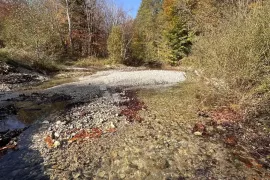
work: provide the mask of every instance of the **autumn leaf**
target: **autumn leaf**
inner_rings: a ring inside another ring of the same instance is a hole
[[[53,142],[52,138],[48,135],[48,136],[44,139],[48,147],[48,148],[52,148],[54,143]]]
[[[68,141],[70,143],[76,141],[80,139],[94,138],[98,138],[101,137],[102,133],[102,130],[98,128],[93,128],[91,133],[90,133],[85,130],[83,130],[79,132],[72,138]]]
[[[234,146],[237,144],[237,140],[235,136],[228,136],[225,140],[225,142],[227,145]]]
[[[111,128],[107,130],[107,132],[112,133],[116,132],[117,130],[115,128]]]

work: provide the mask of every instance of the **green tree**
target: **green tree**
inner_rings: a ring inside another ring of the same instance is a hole
[[[170,59],[172,64],[174,64],[178,62],[180,60],[185,57],[190,53],[192,44],[192,33],[191,33],[186,29],[184,24],[178,23],[170,30],[169,30],[167,34],[168,42],[170,49]]]
[[[114,63],[123,63],[124,59],[123,54],[124,43],[123,42],[123,33],[120,26],[114,26],[112,29],[108,39],[108,47],[109,55],[111,59]]]
[[[185,9],[181,8],[179,2],[175,0],[164,0],[163,5],[163,15],[165,19],[165,26],[164,30],[167,44],[168,44],[169,48],[169,56],[170,63],[174,64],[189,54],[191,50],[192,40],[192,31],[188,28],[187,23],[188,25],[188,16],[185,11]]]
[[[142,61],[157,61],[161,59],[160,54],[159,46],[159,42],[161,38],[160,26],[161,22],[159,22],[159,15],[162,10],[162,1],[160,0],[143,0],[142,2],[135,21],[135,37],[133,42],[132,43],[132,48],[134,59],[138,59]]]

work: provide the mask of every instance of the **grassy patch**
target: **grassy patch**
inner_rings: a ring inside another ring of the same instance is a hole
[[[172,120],[183,119],[189,121],[194,120],[195,123],[198,118],[197,115],[199,111],[210,111],[219,107],[226,106],[234,109],[238,111],[239,109],[238,101],[231,95],[224,91],[218,90],[210,86],[206,83],[199,81],[188,81],[183,83],[182,83],[175,87],[169,88],[165,90],[140,90],[139,95],[140,99],[153,111],[154,111],[157,116],[165,120]]]
[[[151,111],[155,113],[157,117],[162,119],[165,120],[195,120],[196,116],[197,106],[200,102],[195,98],[196,96],[196,90],[195,90],[197,86],[195,83],[183,83],[178,86],[164,90],[141,90],[138,95],[141,100],[148,106]]]
[[[15,67],[21,67],[32,70],[35,70],[41,73],[46,74],[56,73],[62,69],[60,64],[56,63],[57,62],[53,60],[48,57],[43,59],[37,60],[35,59],[35,55],[31,53],[21,50],[8,49],[4,48],[5,49],[0,49],[0,60],[5,62]]]
[[[50,74],[59,72],[62,68],[60,67],[62,66],[53,61],[35,61],[32,65],[33,68],[38,71],[43,73],[44,74]]]
[[[74,63],[74,66],[83,67],[103,67],[107,65],[111,65],[113,64],[111,60],[109,59],[104,59],[93,57],[89,57],[87,58],[79,59],[78,61]]]

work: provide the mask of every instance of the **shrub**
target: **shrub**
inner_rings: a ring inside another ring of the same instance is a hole
[[[246,92],[262,84],[265,79],[269,78],[270,62],[270,23],[270,14],[269,10],[270,6],[269,3],[263,7],[256,7],[252,9],[248,9],[244,8],[233,15],[227,20],[222,22],[217,28],[212,30],[213,31],[198,38],[193,50],[193,58],[192,58],[185,62],[194,66],[201,71],[203,75],[210,79],[217,78],[226,83],[230,89],[241,95],[243,91]]]

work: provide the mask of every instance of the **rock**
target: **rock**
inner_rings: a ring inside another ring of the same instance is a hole
[[[59,138],[60,136],[61,135],[57,132],[55,132],[54,135],[55,138]]]
[[[121,174],[118,176],[122,179],[123,179],[127,176],[125,174]]]
[[[193,133],[195,134],[194,135],[198,136],[202,136],[202,132],[197,131]]]
[[[47,121],[44,121],[41,123],[45,124],[49,124],[51,122]]]
[[[220,124],[218,127],[217,125],[217,129],[221,131],[225,131],[227,129],[223,128]]]
[[[102,171],[98,173],[98,177],[102,178],[105,177],[106,173],[105,171]]]
[[[209,126],[208,128],[207,126],[207,130],[210,132],[213,132],[214,131],[214,127],[213,126]]]
[[[73,178],[76,179],[80,177],[81,175],[81,173],[79,172],[73,172],[72,175]]]
[[[61,121],[57,121],[56,124],[59,125],[63,123]]]
[[[107,89],[108,88],[104,85],[101,85],[100,88],[101,91],[106,91]]]
[[[116,127],[113,122],[111,122],[110,127],[110,128],[115,129]]]
[[[56,149],[57,148],[62,144],[58,141],[55,141],[53,145]]]
[[[71,120],[69,116],[66,116],[66,121],[70,121]]]
[[[22,170],[18,169],[20,170],[16,170],[12,171],[11,175],[14,177]]]
[[[111,154],[111,158],[114,159],[118,156],[118,155],[116,151],[112,151]]]

